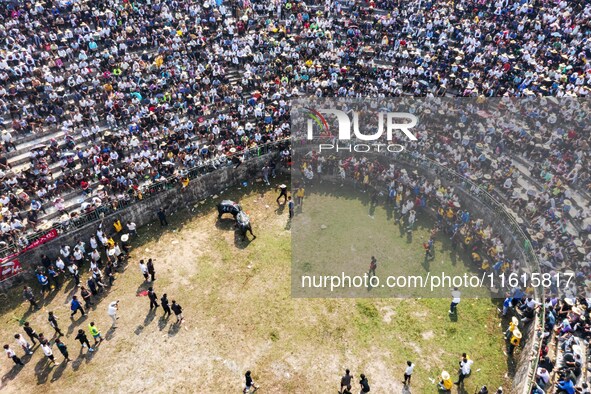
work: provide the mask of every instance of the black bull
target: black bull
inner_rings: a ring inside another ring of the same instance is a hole
[[[235,219],[239,212],[243,211],[242,210],[241,206],[233,201],[229,200],[224,200],[217,205],[218,213],[218,218],[221,218],[224,213],[231,213]]]
[[[257,237],[253,234],[250,219],[248,215],[244,212],[242,211],[237,214],[236,219],[236,227],[243,238],[245,238],[248,231],[253,237],[253,239]]]

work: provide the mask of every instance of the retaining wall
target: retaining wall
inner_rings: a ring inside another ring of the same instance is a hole
[[[251,181],[255,178],[260,176],[262,167],[275,153],[271,153],[245,161],[237,168],[230,166],[224,167],[191,180],[188,186],[182,192],[179,185],[146,198],[138,202],[104,217],[103,221],[106,234],[114,233],[113,223],[118,217],[124,225],[128,221],[135,222],[138,228],[158,219],[156,213],[160,207],[168,207],[168,213],[193,206],[197,202],[219,193],[227,188],[239,185],[244,181]],[[23,268],[23,273],[0,283],[0,291],[6,291],[18,283],[34,280],[34,268],[38,265],[43,254],[47,254],[51,258],[58,256],[61,245],[75,245],[80,239],[88,244],[88,240],[98,229],[99,222],[92,222],[81,228],[67,233],[32,250],[17,256]]]

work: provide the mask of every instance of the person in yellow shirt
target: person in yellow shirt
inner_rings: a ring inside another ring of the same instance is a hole
[[[517,317],[513,316],[511,321],[509,324],[508,328],[505,333],[505,337],[507,340],[511,338],[513,332],[518,328],[519,320]]]
[[[190,181],[188,176],[184,176],[186,177],[183,177],[181,181],[182,189],[184,189],[188,186],[189,182]]]
[[[519,347],[522,336],[521,332],[516,328],[512,333],[509,345],[509,349],[508,353],[511,357],[513,355],[515,348]]]
[[[305,190],[303,187],[299,187],[296,192],[296,203],[300,208],[303,204],[303,200],[305,196]]]
[[[438,385],[438,388],[443,391],[447,392],[451,392],[453,385],[450,374],[446,371],[442,371],[440,378],[442,378],[441,379]]]
[[[117,233],[119,233],[122,229],[123,227],[121,223],[120,219],[117,219],[114,223],[113,225]]]

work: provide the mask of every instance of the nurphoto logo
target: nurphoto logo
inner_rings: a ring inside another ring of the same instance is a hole
[[[409,141],[416,141],[417,137],[409,130],[417,125],[418,119],[414,114],[402,112],[377,112],[378,127],[376,131],[362,130],[359,124],[359,113],[351,110],[352,118],[344,111],[333,109],[317,109],[305,108],[309,113],[307,123],[307,139],[312,141],[316,138],[323,139],[330,139],[332,143],[319,143],[319,151],[329,151],[368,152],[372,150],[377,151],[400,152],[406,149],[403,145],[391,142],[395,133],[402,133]],[[338,135],[334,135],[325,116],[334,116],[338,125]],[[348,144],[342,145],[337,142],[344,141],[352,141],[373,141],[373,144],[361,143]],[[315,138],[314,125],[318,126],[319,132]],[[385,135],[386,144],[377,142],[383,140]]]

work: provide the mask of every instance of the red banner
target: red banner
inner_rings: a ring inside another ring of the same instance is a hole
[[[22,270],[20,263],[17,258],[11,261],[0,263],[0,282],[10,278],[20,273]]]
[[[33,249],[57,237],[58,233],[56,229],[52,229],[51,231],[34,241],[24,248],[18,252],[0,259],[0,264],[10,260],[18,256],[23,253]]]

